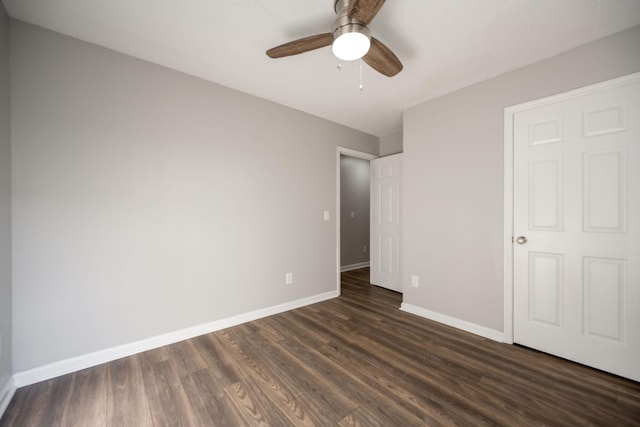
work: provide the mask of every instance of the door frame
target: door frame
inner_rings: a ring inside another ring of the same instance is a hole
[[[513,250],[514,199],[513,195],[514,187],[514,133],[513,124],[515,114],[535,108],[571,99],[577,97],[630,84],[640,81],[640,72],[636,72],[624,76],[596,83],[576,89],[508,107],[504,111],[504,238],[503,242],[504,248],[504,341],[513,345],[514,340],[513,321],[513,297],[514,289],[513,272]]]
[[[341,206],[340,202],[341,198],[341,180],[340,155],[362,159],[369,161],[379,158],[379,156],[339,146],[336,146],[336,208],[335,212],[336,230],[336,287],[338,297],[341,293],[341,256],[340,252],[341,244],[341,232],[340,228],[341,222]]]

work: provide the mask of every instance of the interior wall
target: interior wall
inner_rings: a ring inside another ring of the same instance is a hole
[[[399,131],[386,136],[380,138],[380,147],[379,149],[381,157],[396,154],[403,152],[403,132]]]
[[[14,371],[22,371],[56,361],[335,290],[336,235],[335,214],[336,146],[377,154],[378,138],[285,107],[19,21],[11,21],[11,106],[13,135]],[[294,284],[284,285],[286,272],[294,272]],[[323,210],[331,210],[331,221],[323,221]]]
[[[370,206],[370,169],[368,160],[351,157],[342,155],[340,159],[340,211],[341,222],[340,226],[341,238],[340,250],[341,266],[349,266],[362,263],[369,262]]]
[[[11,317],[12,313],[11,282],[11,162],[9,82],[9,19],[3,6],[0,2],[0,403],[2,399],[2,390],[12,372],[12,363],[11,359],[12,349]]]
[[[503,215],[503,156],[504,108],[513,105],[559,93],[640,70],[640,25],[548,59],[410,108],[404,112],[404,236],[404,303],[466,321],[498,331],[503,331]],[[419,275],[419,288],[411,287],[408,281],[411,275]]]

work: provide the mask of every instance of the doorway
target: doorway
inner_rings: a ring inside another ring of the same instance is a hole
[[[340,224],[341,236],[340,247],[341,261],[340,266],[342,272],[368,267],[370,262],[370,160],[341,155],[340,160],[340,181],[341,185],[340,192]]]
[[[337,257],[336,264],[338,295],[341,290],[341,272],[368,266],[370,249],[369,243],[370,199],[370,161],[376,159],[378,156],[342,147],[337,147],[336,166],[337,175],[336,224]]]

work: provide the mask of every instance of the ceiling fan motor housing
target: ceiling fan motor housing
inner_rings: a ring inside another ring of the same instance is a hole
[[[371,35],[370,31],[365,23],[355,18],[352,18],[348,16],[350,0],[335,0],[334,9],[337,17],[332,26],[331,32],[334,36],[334,40],[341,35],[350,32],[359,32],[365,35],[370,39]]]

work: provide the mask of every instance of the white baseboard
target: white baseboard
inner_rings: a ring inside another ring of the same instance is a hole
[[[111,361],[153,349],[244,323],[337,297],[339,293],[336,290],[282,304],[191,327],[126,344],[71,358],[21,372],[15,373],[13,377],[13,389],[43,381]]]
[[[468,332],[499,342],[507,342],[504,332],[499,331],[446,315],[420,307],[405,303],[402,303],[400,309],[403,311],[413,314]]]
[[[363,262],[349,265],[341,266],[340,271],[343,272],[354,270],[362,268],[369,267],[370,266],[370,262],[368,260],[367,262]]]
[[[9,377],[4,384],[0,388],[0,419],[1,419],[11,400],[15,392],[16,388],[13,377]]]

